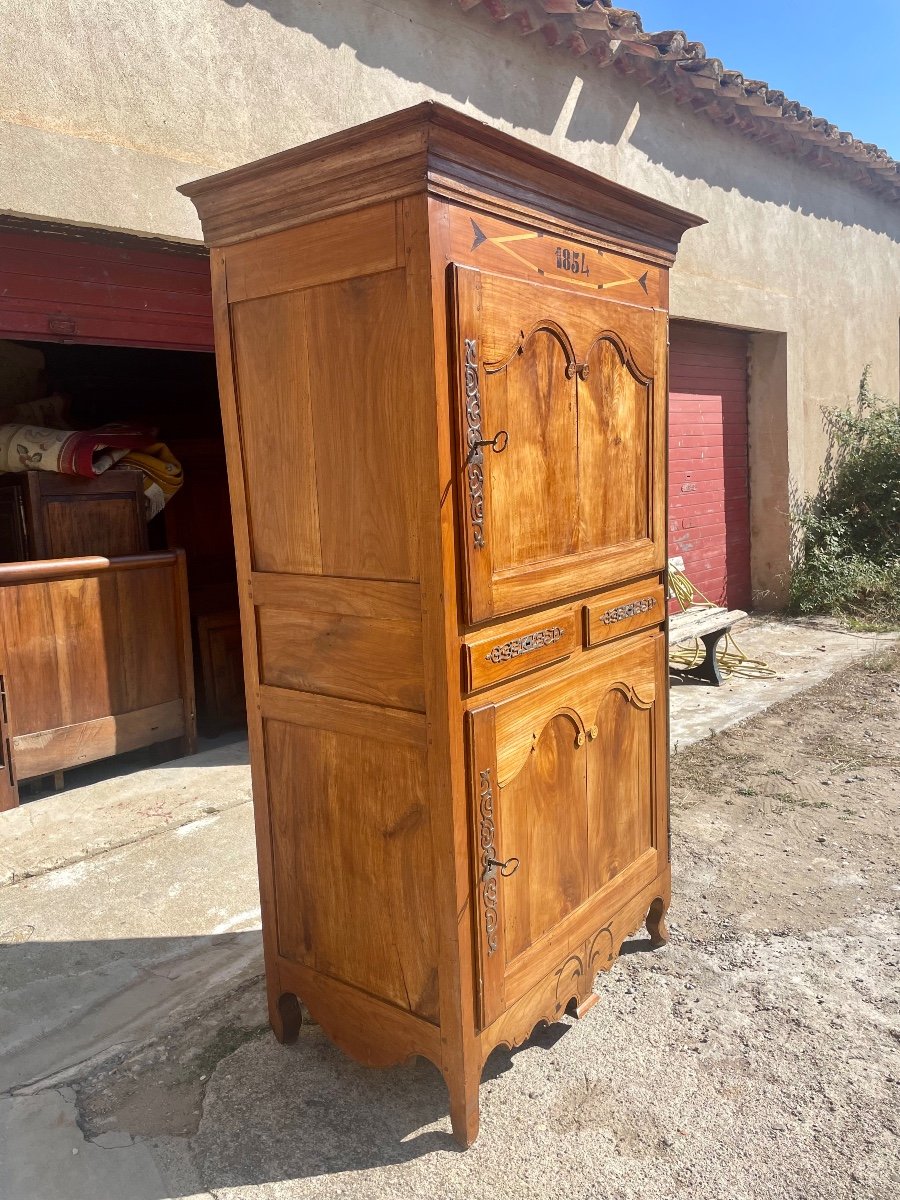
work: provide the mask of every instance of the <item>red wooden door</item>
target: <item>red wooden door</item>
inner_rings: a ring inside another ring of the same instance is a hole
[[[749,608],[751,604],[747,394],[747,336],[741,332],[686,322],[672,322],[670,329],[669,482],[669,555],[683,557],[687,575],[711,600],[730,607]]]
[[[20,339],[211,351],[213,342],[209,265],[207,255],[197,247],[176,248],[140,239],[76,233],[40,232],[18,229],[0,229],[0,337]]]

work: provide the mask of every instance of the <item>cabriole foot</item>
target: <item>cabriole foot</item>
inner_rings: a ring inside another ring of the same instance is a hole
[[[469,1148],[478,1137],[480,1120],[479,1107],[479,1090],[477,1081],[474,1088],[463,1088],[457,1089],[450,1085],[450,1113],[453,1136],[456,1142],[464,1149]]]
[[[292,993],[282,993],[275,1004],[270,1004],[270,1023],[276,1038],[281,1044],[291,1044],[297,1041],[302,1021],[300,1006],[297,996]]]
[[[646,920],[646,927],[649,934],[652,948],[657,948],[669,942],[669,934],[665,920],[665,916],[668,905],[662,898],[656,898],[651,905]]]

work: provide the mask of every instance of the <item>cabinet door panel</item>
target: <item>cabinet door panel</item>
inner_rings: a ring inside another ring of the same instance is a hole
[[[560,964],[578,941],[594,935],[630,898],[664,869],[667,859],[665,672],[665,639],[661,631],[643,632],[585,655],[569,674],[469,714],[469,749],[479,906],[478,951],[482,1026],[487,1025]],[[519,860],[513,872],[504,874],[496,864]]]
[[[578,382],[579,445],[582,501],[580,508],[579,547],[585,551],[634,542],[652,537],[652,513],[649,487],[651,458],[650,419],[652,411],[652,380],[640,373],[620,339],[605,335],[594,343],[586,356],[587,376]]]
[[[587,756],[583,737],[578,745],[579,728],[567,714],[555,716],[541,733],[520,773],[502,789],[503,821],[497,848],[499,861],[518,856],[519,868],[503,882],[505,902],[505,927],[503,932],[506,959],[509,963],[588,898],[588,823],[586,770]]]
[[[546,330],[537,330],[523,345],[512,372],[506,367],[485,372],[483,406],[491,436],[495,428],[516,431],[503,452],[503,462],[492,463],[491,529],[494,569],[498,571],[513,569],[521,562],[541,561],[575,550],[578,501],[577,477],[569,470],[559,470],[559,464],[572,464],[578,455],[574,381],[566,378],[566,358],[558,339]]]
[[[473,622],[661,568],[664,560],[665,314],[457,267],[454,275],[459,366],[459,443],[467,616]]]
[[[590,840],[589,858],[592,890],[597,891],[634,863],[653,845],[654,835],[652,824],[653,802],[652,758],[655,715],[651,701],[643,699],[632,691],[614,688],[605,694],[599,706],[596,722],[597,734],[590,746],[589,784]]]

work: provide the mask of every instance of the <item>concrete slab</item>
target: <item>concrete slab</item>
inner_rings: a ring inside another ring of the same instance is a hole
[[[167,1200],[171,1193],[148,1147],[126,1135],[117,1135],[110,1141],[87,1141],[78,1125],[74,1091],[69,1087],[67,1096],[54,1089],[35,1096],[0,1099],[0,1195],[7,1200]]]
[[[0,980],[0,1090],[36,1082],[67,1079],[89,1064],[137,1045],[182,1008],[261,971],[258,892],[251,804],[244,803],[116,849],[0,888],[0,927],[3,970]]]
[[[852,631],[828,619],[790,619],[774,616],[753,616],[735,626],[733,633],[742,650],[750,657],[764,661],[776,671],[775,679],[760,679],[737,675],[730,676],[719,689],[703,683],[673,679],[671,688],[670,735],[673,751],[678,751],[816,685],[857,660],[895,643],[900,636],[896,633],[871,633]]]
[[[0,816],[0,884],[78,862],[83,859],[220,811],[250,800],[249,753],[245,737],[221,741],[193,757],[173,760],[152,768],[120,773],[25,804]],[[115,760],[105,760],[106,770],[115,769]]]
[[[4,1200],[155,1200],[226,1194],[232,1200],[318,1196],[502,1196],[513,1171],[516,1197],[548,1195],[548,1163],[571,1197],[596,1197],[595,1165],[602,1161],[605,1192],[619,1196],[750,1196],[737,1170],[729,1177],[718,1155],[715,1191],[702,1165],[745,1119],[737,1077],[768,1072],[770,1098],[740,1149],[739,1168],[754,1171],[772,1147],[796,1164],[820,1151],[815,1120],[798,1131],[792,1116],[797,1061],[810,1061],[836,1097],[859,1085],[813,1036],[797,1056],[770,1070],[771,1046],[746,1037],[775,986],[793,1015],[776,1040],[815,1026],[819,984],[839,960],[883,990],[892,959],[854,958],[847,944],[891,941],[876,912],[862,910],[837,933],[799,928],[792,944],[741,927],[739,915],[719,919],[730,941],[711,955],[674,926],[679,956],[677,972],[666,956],[628,955],[603,985],[609,1013],[574,1027],[558,1026],[515,1055],[493,1056],[482,1095],[485,1133],[474,1151],[460,1156],[449,1137],[443,1082],[426,1063],[381,1073],[356,1068],[307,1025],[296,1048],[278,1048],[265,1031],[255,854],[246,744],[236,743],[184,760],[56,795],[0,817],[0,1091],[0,1194]],[[734,678],[721,688],[674,686],[672,739],[679,749],[809,687],[893,637],[854,634],[823,623],[752,619],[737,631],[744,649],[777,667],[775,681]],[[168,1030],[181,1039],[169,1079],[198,1108],[191,1136],[133,1135],[130,1128],[95,1129],[86,1143],[67,1083],[135,1062],[149,1045],[165,1060]],[[703,838],[708,822],[700,811],[676,821],[675,847],[692,859],[685,881],[691,893],[705,891],[710,862]],[[732,831],[713,856],[744,865],[750,841]],[[881,1069],[878,1017],[862,1009],[857,1020],[873,1036],[864,1053]],[[887,1151],[875,1128],[864,1142],[874,1172],[889,1170]],[[689,1024],[698,987],[704,994],[703,1023]],[[239,1020],[225,1001],[242,988],[246,1005]],[[701,1120],[702,1130],[681,1127],[685,1105]],[[830,1145],[856,1132],[830,1123]],[[210,1079],[195,1065],[210,1055]]]

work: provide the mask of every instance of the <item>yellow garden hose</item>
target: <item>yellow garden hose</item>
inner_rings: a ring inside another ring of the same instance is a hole
[[[716,657],[721,672],[725,675],[738,675],[751,678],[770,679],[776,677],[776,671],[761,660],[752,658],[745,654],[729,630],[717,648]],[[682,611],[695,607],[714,608],[718,607],[696,588],[682,571],[670,564],[668,580],[670,591]],[[693,647],[671,647],[669,660],[680,669],[690,669],[700,665],[704,660],[706,652],[700,640],[695,638]]]

